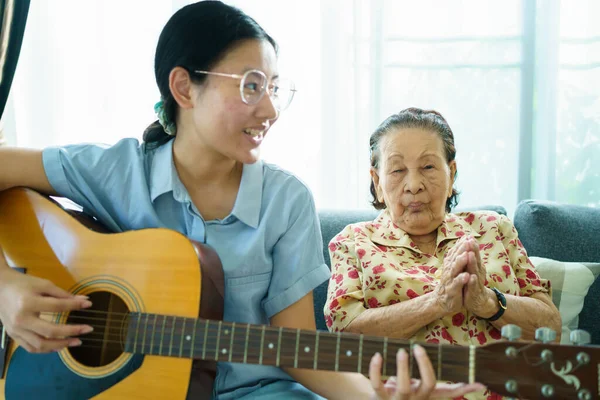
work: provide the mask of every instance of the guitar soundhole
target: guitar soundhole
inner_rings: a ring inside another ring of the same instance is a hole
[[[91,367],[99,367],[109,364],[118,358],[124,351],[126,321],[129,310],[126,305],[120,298],[109,292],[95,292],[88,295],[93,305],[88,309],[71,312],[67,319],[67,323],[92,325],[94,331],[80,337],[83,345],[76,347],[68,348],[74,359],[84,365]]]

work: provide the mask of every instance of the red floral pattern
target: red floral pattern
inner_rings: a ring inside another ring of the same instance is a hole
[[[329,329],[333,331],[343,331],[350,322],[366,309],[386,306],[409,300],[432,291],[438,283],[445,253],[454,246],[458,238],[466,234],[474,236],[479,244],[481,258],[487,270],[486,285],[512,295],[529,296],[538,292],[549,292],[550,286],[548,281],[541,279],[531,263],[511,221],[505,216],[490,212],[448,214],[438,229],[436,254],[426,254],[420,251],[407,234],[394,225],[386,211],[374,221],[349,225],[329,243],[332,267],[327,303],[324,308],[325,320]],[[412,339],[421,342],[479,346],[502,339],[500,332],[488,322],[476,317],[465,309],[459,312],[428,324],[416,333]],[[487,390],[487,392],[467,395],[467,399],[500,399]]]

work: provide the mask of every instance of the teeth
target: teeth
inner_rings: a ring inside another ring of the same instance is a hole
[[[244,131],[245,133],[250,135],[254,137],[258,136],[263,134],[264,131],[263,130],[249,129],[245,129]]]

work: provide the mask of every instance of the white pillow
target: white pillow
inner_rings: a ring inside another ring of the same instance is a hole
[[[569,336],[571,331],[577,329],[579,321],[578,317],[583,308],[585,298],[590,287],[596,278],[589,266],[583,263],[569,262],[563,262],[545,258],[537,257],[529,257],[541,277],[550,281],[552,290],[552,298],[553,302],[558,309],[562,319],[562,330],[561,343],[566,344],[570,344]]]

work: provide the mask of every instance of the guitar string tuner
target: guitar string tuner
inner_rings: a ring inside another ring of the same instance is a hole
[[[507,324],[501,328],[501,336],[510,341],[515,341],[521,338],[521,336],[522,332],[520,327],[516,325],[512,324]]]
[[[548,343],[553,342],[556,338],[556,333],[553,329],[545,327],[540,327],[542,328],[537,328],[535,332],[535,340],[544,343]]]
[[[570,341],[572,344],[577,346],[582,345],[586,345],[591,343],[591,336],[587,331],[579,329],[577,329],[570,332]]]

